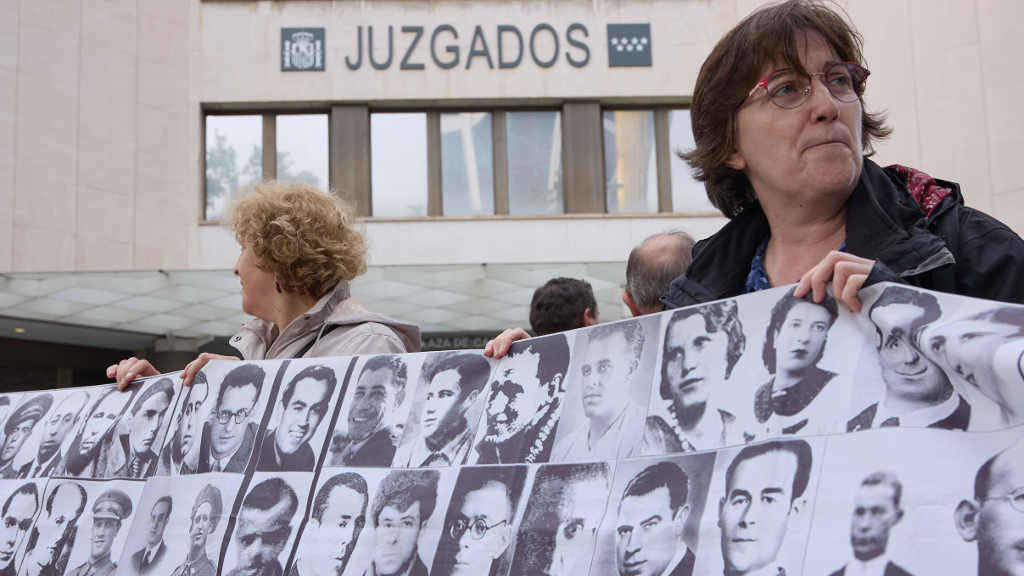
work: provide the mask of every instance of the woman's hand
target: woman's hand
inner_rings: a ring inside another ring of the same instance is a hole
[[[185,368],[180,375],[183,381],[183,385],[187,387],[191,385],[196,375],[209,361],[214,359],[240,361],[239,357],[221,355],[204,352],[200,354],[197,358],[187,364]]]
[[[161,373],[154,368],[148,360],[132,357],[120,361],[119,363],[108,366],[106,370],[107,377],[115,380],[119,390],[124,390],[131,382],[137,378],[157,375]]]
[[[831,279],[834,297],[854,313],[861,311],[861,304],[857,294],[867,279],[875,261],[839,251],[831,251],[824,259],[803,275],[794,292],[795,297],[800,298],[813,291],[812,301],[819,303],[823,301],[826,294],[826,285]]]
[[[483,355],[497,359],[504,357],[507,353],[512,343],[519,340],[530,338],[530,335],[522,328],[517,327],[507,329],[486,344]]]

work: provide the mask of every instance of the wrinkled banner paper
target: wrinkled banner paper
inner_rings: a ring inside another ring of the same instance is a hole
[[[150,378],[123,394],[108,386],[0,395],[3,518],[0,556],[1,574],[206,576],[212,574],[276,576],[506,574],[841,574],[872,566],[876,574],[1020,574],[1024,568],[1024,429],[1024,308],[886,284],[863,290],[860,314],[794,299],[786,288],[516,343],[508,358],[494,362],[475,351],[243,362],[211,362],[191,389],[182,389],[176,374]]]

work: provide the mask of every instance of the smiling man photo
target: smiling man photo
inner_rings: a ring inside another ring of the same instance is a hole
[[[347,420],[347,431],[343,434],[336,433],[331,443],[328,466],[391,466],[396,449],[391,437],[395,414],[406,398],[407,367],[402,357],[395,355],[382,355],[370,358],[363,366],[351,397]]]
[[[327,366],[313,365],[300,370],[286,385],[281,396],[281,412],[276,428],[266,432],[263,440],[257,471],[298,471],[313,472],[316,462],[316,454],[308,444],[327,414],[329,400],[336,384],[336,378],[333,370]]]

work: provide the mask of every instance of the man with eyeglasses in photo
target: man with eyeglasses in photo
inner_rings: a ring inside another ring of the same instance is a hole
[[[376,530],[371,565],[363,576],[428,576],[428,570],[418,554],[419,538],[435,507],[437,500],[437,490],[440,473],[435,470],[393,470],[382,480],[374,500],[371,517]]]
[[[175,432],[162,451],[157,469],[157,476],[184,475],[195,473],[197,466],[196,458],[193,452],[197,433],[200,429],[201,416],[200,411],[209,394],[209,386],[204,372],[197,372],[191,385],[186,388],[185,395],[181,408],[178,412]]]
[[[69,432],[74,429],[88,401],[89,396],[85,391],[80,390],[68,393],[42,421],[42,435],[39,441],[36,457],[31,461],[24,464],[19,470],[18,474],[19,478],[32,478],[49,477],[55,475],[62,462],[60,449]]]
[[[72,571],[70,576],[112,576],[117,573],[118,563],[114,560],[120,557],[112,554],[112,547],[124,521],[132,515],[133,506],[130,497],[119,489],[109,489],[98,496],[92,507],[92,527],[89,558]]]
[[[502,563],[499,561],[508,550],[513,538],[512,523],[516,505],[526,471],[525,466],[498,468],[486,467],[462,469],[457,481],[431,572],[435,576],[478,576],[493,575]]]
[[[974,500],[962,500],[954,511],[954,520],[957,530],[965,542],[977,542],[978,576],[1024,576],[1024,491],[1024,440],[1018,440],[1015,444],[991,457],[977,471],[974,484]]]
[[[243,364],[233,369],[225,375],[219,389],[216,405],[203,429],[197,473],[226,472],[243,473],[249,461],[254,445],[257,425],[254,413],[266,373],[256,364]]]

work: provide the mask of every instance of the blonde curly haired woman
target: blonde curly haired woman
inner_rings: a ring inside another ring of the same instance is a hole
[[[255,317],[230,339],[229,343],[240,352],[240,358],[203,353],[187,365],[181,376],[185,385],[189,385],[197,372],[212,358],[251,360],[384,353],[417,352],[421,347],[419,327],[367,311],[349,296],[349,282],[366,270],[364,240],[353,227],[350,213],[338,198],[303,183],[270,181],[256,185],[243,194],[233,208],[229,223],[242,250],[233,269],[241,284],[243,311]],[[146,360],[133,357],[107,367],[107,374],[123,388],[134,379],[160,373]]]

